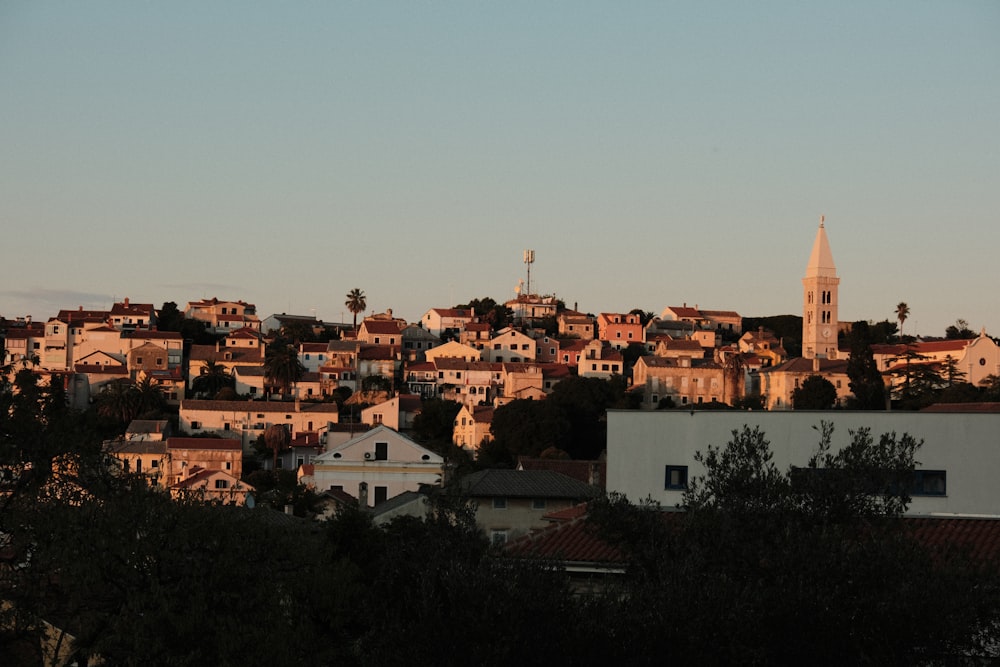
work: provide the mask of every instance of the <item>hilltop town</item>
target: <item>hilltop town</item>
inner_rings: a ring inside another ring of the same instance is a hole
[[[839,319],[838,274],[822,219],[805,269],[801,317],[744,318],[736,311],[669,305],[659,315],[638,311],[591,314],[568,308],[557,298],[524,292],[501,304],[488,297],[452,307],[431,307],[414,323],[388,313],[367,313],[365,292],[358,287],[345,294],[352,323],[325,323],[312,316],[275,314],[261,318],[254,304],[236,299],[201,299],[184,305],[118,302],[109,310],[64,309],[44,322],[4,320],[0,329],[7,377],[26,371],[42,385],[59,384],[70,408],[94,411],[105,420],[110,451],[128,471],[140,471],[174,495],[196,492],[218,500],[242,503],[255,488],[254,471],[294,471],[296,484],[371,507],[444,481],[445,471],[514,466],[522,458],[568,459],[595,462],[605,456],[604,409],[621,408],[643,411],[710,409],[783,411],[809,409],[913,410],[939,404],[983,405],[1000,399],[1000,345],[986,333],[953,326],[944,339],[926,340],[901,335],[909,307],[897,306],[898,322],[844,322]],[[602,476],[588,469],[578,479],[592,484]],[[373,474],[385,460],[394,462],[393,473]],[[500,529],[493,538],[505,542],[510,534]]]
[[[701,540],[733,540],[720,554],[760,537],[761,563],[795,552],[809,600],[829,595],[812,589],[834,567],[845,577],[863,562],[879,575],[846,588],[849,597],[823,611],[825,621],[853,633],[858,589],[890,600],[907,580],[933,581],[958,592],[962,576],[992,582],[1000,537],[1000,502],[981,490],[996,471],[991,452],[1000,414],[1000,345],[986,333],[958,326],[934,341],[902,335],[908,308],[899,303],[896,322],[842,322],[838,316],[838,277],[822,221],[805,271],[801,317],[744,318],[736,311],[669,305],[658,315],[638,311],[589,314],[529,290],[502,304],[488,298],[449,307],[431,307],[414,323],[388,313],[369,313],[360,287],[345,294],[353,322],[333,323],[282,313],[260,318],[254,303],[216,298],[156,306],[125,299],[106,311],[69,308],[44,321],[2,320],[4,360],[1,500],[0,565],[6,608],[0,616],[1,644],[58,665],[100,656],[146,655],[157,650],[133,645],[134,626],[117,623],[122,604],[162,610],[139,624],[155,634],[198,607],[216,631],[238,613],[162,590],[182,580],[215,596],[239,595],[249,580],[261,596],[245,607],[263,615],[283,608],[301,573],[315,585],[295,591],[294,633],[279,620],[259,641],[276,652],[234,647],[217,636],[205,650],[252,663],[318,655],[366,664],[394,664],[416,623],[391,611],[397,595],[439,620],[443,595],[467,623],[475,596],[457,601],[455,586],[490,592],[490,602],[512,605],[502,626],[506,643],[528,590],[546,618],[567,620],[576,630],[548,648],[562,656],[622,655],[613,638],[646,626],[626,602],[653,593],[652,605],[685,606],[694,616],[672,621],[671,641],[698,634],[727,605],[677,582],[649,587],[649,579],[663,566],[714,577]],[[713,523],[683,534],[689,549],[644,551],[647,540],[679,540],[680,518],[649,520],[624,498],[646,498],[651,507],[685,509],[693,527],[731,500],[744,512],[741,484],[777,478],[736,524]],[[868,639],[829,645],[830,656],[873,650],[912,657],[916,645],[951,655],[929,631],[938,622],[929,616],[889,642],[884,625]],[[950,595],[956,626],[941,633],[990,656],[990,632],[970,630],[993,622],[992,585],[979,588],[974,604]],[[920,559],[899,569],[911,542],[893,542],[897,524],[911,530],[921,549],[958,545],[976,558],[942,568]],[[767,656],[810,655],[822,637],[785,647],[786,618],[769,614]],[[357,625],[327,606],[323,593],[336,590],[357,605],[377,608],[378,626]],[[875,557],[850,550],[856,526],[883,520]],[[786,585],[776,580],[744,617],[757,618],[784,599]],[[697,486],[714,475],[738,483],[730,498]],[[298,632],[316,613],[335,630],[309,629],[317,644],[299,644]],[[639,660],[657,641],[640,632],[625,653]],[[727,436],[745,459],[712,458]],[[417,643],[424,658],[440,659],[442,639]],[[823,555],[846,549],[819,574],[808,569]],[[458,567],[432,592],[419,582]],[[489,664],[474,641],[461,654]],[[757,645],[763,636],[751,633],[731,645]],[[766,523],[778,512],[795,530]],[[683,649],[689,657],[701,655],[700,639]],[[538,657],[537,637],[519,644]],[[208,567],[215,558],[226,565],[225,577]],[[108,582],[134,578],[104,595]],[[593,613],[566,603],[587,599]],[[837,488],[853,474],[861,486]],[[894,610],[914,603],[903,595]],[[202,636],[194,625],[183,636]]]

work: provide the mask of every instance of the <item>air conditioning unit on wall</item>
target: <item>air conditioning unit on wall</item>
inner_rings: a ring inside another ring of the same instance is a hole
[[[373,460],[374,458],[374,453],[372,452],[365,452],[364,457],[365,460]]]

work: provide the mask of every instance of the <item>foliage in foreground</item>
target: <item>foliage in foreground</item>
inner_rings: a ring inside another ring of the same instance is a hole
[[[834,455],[830,446],[832,427],[821,426],[819,448],[807,467],[783,472],[774,465],[768,441],[759,429],[743,428],[724,448],[710,448],[699,457],[708,472],[691,484],[682,504],[683,512],[663,512],[653,506],[636,506],[615,495],[594,507],[593,520],[632,557],[631,569],[621,589],[624,613],[613,616],[608,632],[622,636],[639,664],[652,662],[642,657],[669,655],[683,664],[923,664],[957,656],[982,653],[996,637],[1000,602],[996,564],[973,563],[960,550],[930,550],[913,538],[900,518],[909,501],[906,491],[918,443],[906,435],[885,434],[875,439],[866,429],[852,433],[851,444]]]
[[[650,511],[614,497],[594,507],[595,522],[632,557],[629,573],[606,593],[573,594],[563,573],[541,564],[512,559],[490,548],[467,507],[438,504],[425,519],[401,518],[377,527],[367,513],[348,509],[322,525],[260,507],[254,510],[171,500],[132,475],[111,475],[101,461],[98,438],[81,415],[68,411],[59,386],[42,389],[24,379],[17,394],[0,385],[0,463],[15,475],[4,480],[0,509],[0,599],[12,604],[0,607],[0,653],[8,664],[40,664],[42,620],[74,635],[79,664],[100,656],[108,664],[204,665],[323,664],[369,665],[660,664],[666,656],[681,664],[914,664],[974,652],[997,637],[997,574],[967,561],[961,553],[928,552],[906,532],[898,516],[906,508],[905,484],[918,444],[906,436],[855,433],[850,446],[834,454],[828,427],[820,429],[820,446],[808,467],[786,473],[775,469],[764,433],[746,428],[723,448],[708,448],[701,458],[708,474],[692,483],[681,512]]]

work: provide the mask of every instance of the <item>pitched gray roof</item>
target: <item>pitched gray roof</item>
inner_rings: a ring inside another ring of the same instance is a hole
[[[458,483],[459,493],[471,497],[513,497],[536,498],[561,498],[582,499],[594,497],[598,494],[598,490],[589,485],[559,473],[546,470],[512,470],[490,469],[464,476]]]

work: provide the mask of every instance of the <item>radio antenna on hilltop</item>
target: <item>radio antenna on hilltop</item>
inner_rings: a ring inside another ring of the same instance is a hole
[[[524,252],[524,262],[527,266],[527,283],[526,285],[527,289],[526,293],[530,295],[532,294],[531,289],[531,280],[530,275],[531,269],[531,265],[535,260],[535,255],[534,250],[526,249]]]

